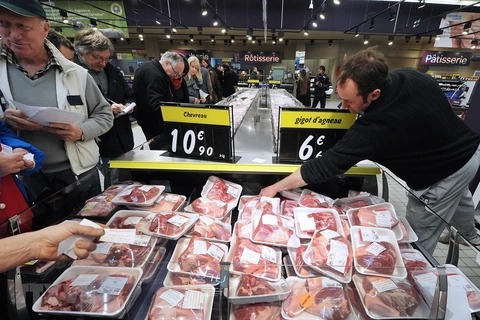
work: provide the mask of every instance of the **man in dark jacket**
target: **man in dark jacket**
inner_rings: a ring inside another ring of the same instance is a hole
[[[227,97],[235,93],[235,85],[236,85],[238,81],[236,76],[234,72],[231,70],[229,65],[225,63],[223,67],[224,71],[224,91],[223,93],[225,97]]]
[[[91,29],[81,31],[75,36],[74,45],[76,53],[73,61],[87,69],[112,107],[112,111],[115,117],[114,124],[112,128],[106,133],[100,136],[98,141],[102,163],[103,173],[105,176],[105,186],[109,186],[111,182],[116,182],[130,178],[126,175],[119,178],[119,170],[110,170],[110,181],[107,177],[109,166],[109,161],[131,150],[134,145],[134,141],[130,118],[128,114],[123,114],[123,110],[127,104],[133,102],[134,95],[133,90],[129,87],[119,69],[108,62],[114,51],[114,47],[108,38],[101,31]],[[127,172],[123,171],[122,175]]]
[[[314,100],[312,105],[315,109],[319,101],[320,103],[320,108],[325,108],[326,102],[326,95],[325,90],[326,92],[329,88],[331,84],[331,80],[325,72],[325,66],[321,65],[318,70],[318,74],[315,79],[314,90]]]

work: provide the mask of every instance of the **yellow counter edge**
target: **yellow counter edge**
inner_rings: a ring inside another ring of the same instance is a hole
[[[127,161],[117,160],[110,161],[110,168],[125,169],[156,170],[181,171],[198,171],[221,172],[263,173],[283,173],[288,174],[293,172],[300,167],[300,165],[280,164],[244,164],[222,163],[208,163],[166,162],[165,161],[159,162]],[[347,171],[346,174],[367,175],[376,175],[380,173],[380,168],[376,167],[353,167]]]

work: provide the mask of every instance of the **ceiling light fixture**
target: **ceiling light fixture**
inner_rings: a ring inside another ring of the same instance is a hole
[[[469,33],[469,29],[470,29],[472,24],[470,23],[472,22],[468,22],[464,24],[464,27],[462,33],[463,35],[467,35]]]
[[[373,30],[375,26],[375,21],[373,17],[370,21],[370,24],[369,29],[372,30]]]
[[[359,27],[357,27],[355,33],[355,37],[358,37],[360,35],[359,32]]]
[[[61,18],[63,23],[69,23],[68,16],[67,12],[64,10],[61,9],[59,10]]]
[[[421,36],[417,35],[415,39],[416,43],[419,43],[421,40]]]
[[[307,36],[309,35],[308,30],[308,29],[306,26],[304,29],[304,35]]]
[[[235,41],[235,36],[231,35],[233,36],[230,36],[231,43],[234,43]]]
[[[313,0],[311,0],[309,5],[309,9],[312,10],[314,9],[313,2]]]
[[[177,30],[175,26],[173,26],[172,29],[171,29],[173,33],[177,33]]]
[[[202,6],[202,11],[201,12],[202,16],[206,16],[208,13],[208,12],[205,6]]]
[[[418,9],[421,9],[425,7],[425,0],[418,0]]]
[[[284,37],[284,32],[280,31],[279,33],[278,31],[278,37],[279,37],[278,41],[281,42],[285,39],[283,39]]]
[[[335,3],[333,4],[340,5],[340,0],[334,0],[333,2]]]
[[[155,22],[156,24],[161,25],[161,23],[158,16],[157,15]]]
[[[218,21],[217,17],[214,17],[213,21],[212,25],[213,23],[213,26],[218,26]]]
[[[478,44],[478,40],[477,39],[473,39],[471,42],[471,49],[475,49]]]
[[[321,10],[321,12],[319,16],[322,20],[326,19],[325,8],[325,3],[326,2],[322,3]]]
[[[394,7],[394,6],[390,8],[390,10],[389,21],[392,22],[396,19],[397,12],[396,7]]]
[[[408,43],[409,43],[409,42],[411,38],[411,36],[405,36],[405,42]]]
[[[317,21],[317,17],[315,15],[313,18],[312,26],[316,28],[317,27],[318,27]]]
[[[367,45],[369,43],[370,35],[364,35],[363,40],[364,38],[364,45]]]
[[[97,23],[96,19],[90,19],[90,27],[95,30],[97,30]]]
[[[388,45],[393,45],[394,37],[395,36],[389,36],[388,39],[389,40]]]
[[[228,33],[227,32],[227,30],[225,26],[223,26],[221,32],[224,34]]]
[[[214,42],[215,41],[215,37],[216,36],[212,35],[209,37],[211,38],[211,42]]]
[[[193,42],[194,40],[194,36],[192,35],[188,36],[190,37],[190,41]]]

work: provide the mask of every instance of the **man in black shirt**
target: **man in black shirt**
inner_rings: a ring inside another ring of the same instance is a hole
[[[480,244],[474,224],[474,207],[471,194],[468,188],[469,182],[475,175],[480,164],[480,136],[469,128],[452,110],[450,104],[434,79],[413,69],[399,69],[389,73],[384,55],[370,47],[354,55],[346,62],[338,82],[338,93],[342,100],[342,107],[355,114],[364,113],[350,128],[342,139],[320,157],[307,162],[290,176],[262,190],[261,195],[272,196],[281,191],[321,182],[333,176],[343,173],[361,160],[367,159],[377,162],[386,167],[407,183],[411,191],[407,207],[407,218],[419,237],[419,242],[432,254],[445,225],[439,217],[427,210],[426,205],[448,223],[453,222],[461,234],[474,245]]]
[[[329,88],[331,84],[331,81],[329,77],[325,72],[325,66],[321,65],[318,70],[318,74],[315,79],[314,88],[314,100],[312,105],[315,109],[317,106],[318,102],[320,102],[320,108],[325,108],[326,104],[326,93],[325,93]]]

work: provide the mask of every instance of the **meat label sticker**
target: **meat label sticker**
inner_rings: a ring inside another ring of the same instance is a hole
[[[146,191],[144,192],[148,192],[155,186],[142,185],[144,186],[142,186],[136,190]]]
[[[205,216],[200,216],[199,218],[205,225],[209,226],[213,224],[214,222],[214,220],[209,217]]]
[[[475,291],[475,290],[468,282],[464,277],[460,275],[455,274],[453,275],[448,275],[448,283],[449,287],[456,287],[463,288],[466,292]]]
[[[239,194],[239,190],[236,188],[232,186],[228,186],[227,191],[227,193],[236,198]]]
[[[212,201],[217,207],[221,208],[227,205],[226,204],[226,203],[219,200],[212,200]]]
[[[384,247],[375,242],[374,242],[366,248],[366,251],[373,254],[373,255],[377,256],[382,252],[386,250]]]
[[[113,295],[119,295],[127,282],[129,278],[127,277],[121,277],[111,276],[107,278],[97,290],[98,293],[101,293]]]
[[[320,234],[321,234],[326,238],[329,240],[335,238],[340,237],[340,234],[334,231],[329,229],[326,229],[320,232]]]
[[[212,244],[209,248],[207,252],[207,254],[219,261],[221,261],[225,253],[222,249],[217,246]]]
[[[435,288],[437,281],[437,275],[436,275],[432,272],[422,273],[424,274],[415,275],[414,277],[416,281],[421,287],[428,288],[432,291],[432,296],[435,289]]]
[[[390,279],[385,279],[381,280],[373,281],[372,284],[379,293],[382,293],[386,291],[399,289],[398,288],[397,285]]]
[[[96,199],[103,200],[107,199],[107,196],[97,196]]]
[[[276,263],[276,253],[274,249],[266,246],[262,246],[262,252],[261,257],[264,259],[269,261],[273,263]]]
[[[299,304],[304,308],[310,308],[313,304],[314,300],[312,296],[307,292],[307,293],[302,294],[299,299]]]
[[[71,286],[87,286],[91,284],[98,276],[97,274],[82,274],[78,276],[77,276],[74,281],[69,285]]]
[[[205,241],[199,240],[194,240],[194,254],[199,255],[203,255],[207,253],[207,246]]]
[[[198,291],[188,290],[185,294],[183,303],[182,304],[182,308],[187,309],[197,309],[195,310],[203,309],[205,293]]]
[[[338,282],[333,280],[326,277],[323,277],[322,280],[322,287],[325,288],[329,287],[334,288],[338,288],[343,289],[343,286]]]
[[[136,235],[136,229],[104,229],[105,233],[99,240],[99,241],[106,242],[121,243],[128,244],[134,244]]]
[[[150,242],[151,238],[151,237],[146,235],[136,235],[134,243],[134,245],[139,246],[147,247]]]
[[[166,301],[173,307],[177,306],[182,299],[184,298],[184,294],[181,293],[181,292],[171,289],[169,289],[161,294],[160,297],[161,298]]]
[[[147,222],[148,221],[149,222],[153,220],[157,215],[156,213],[152,213],[150,214],[145,218]]]
[[[250,237],[252,227],[252,223],[249,223],[245,225],[241,228],[241,237],[248,238]]]
[[[89,202],[87,203],[86,203],[82,209],[83,210],[91,210],[99,203],[97,202]]]
[[[251,200],[253,201],[249,201],[246,206],[248,208],[250,208],[255,207],[258,202],[258,200]]]
[[[276,216],[268,214],[264,214],[266,215],[262,215],[262,223],[265,225],[269,225],[278,226],[278,221]]]
[[[96,248],[95,251],[91,252],[94,254],[109,254],[110,250],[110,249],[114,243],[104,242],[106,243],[98,243]]]
[[[345,269],[347,261],[348,255],[348,248],[346,244],[335,240],[330,240],[330,249],[328,254],[327,265],[339,272],[345,273]]]
[[[282,224],[285,228],[293,230],[294,228],[294,222],[292,220],[284,218],[281,218]]]
[[[252,264],[257,265],[259,262],[260,258],[260,254],[247,248],[244,248],[240,260],[240,262],[243,262]]]
[[[168,202],[176,203],[180,198],[180,196],[176,195],[169,194],[165,196],[163,200],[167,201]]]
[[[380,227],[386,227],[390,228],[392,226],[393,222],[392,217],[389,211],[374,211],[376,220],[376,225]]]
[[[362,229],[364,228],[360,229],[360,239],[361,241],[376,242],[380,241],[381,239],[377,231],[376,230],[366,229]]]
[[[125,225],[135,225],[139,223],[143,218],[144,217],[132,216],[125,219],[124,224]]]
[[[304,217],[299,219],[299,223],[301,231],[315,230],[315,221],[313,217]]]
[[[179,215],[175,215],[166,221],[178,227],[180,227],[184,225],[189,219]]]

